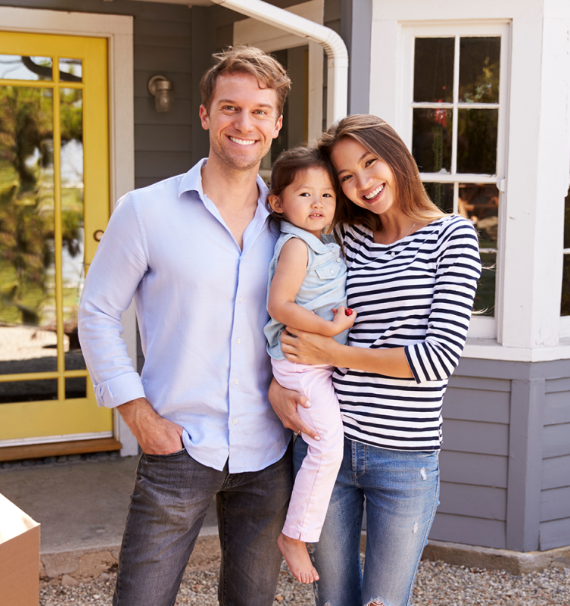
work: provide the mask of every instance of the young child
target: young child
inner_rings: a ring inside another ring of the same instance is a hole
[[[337,194],[335,174],[328,161],[313,147],[299,147],[280,154],[273,167],[268,203],[273,217],[280,220],[281,231],[269,269],[268,311],[271,318],[265,329],[275,379],[284,387],[300,392],[307,397],[312,407],[308,409],[299,406],[299,414],[307,424],[318,432],[320,441],[303,434],[303,439],[308,445],[308,452],[296,477],[285,524],[278,544],[292,573],[300,582],[311,583],[319,578],[310,560],[305,542],[318,542],[333,488],[343,456],[343,429],[340,411],[331,378],[333,367],[327,365],[309,366],[287,361],[281,347],[280,336],[285,326],[332,337],[345,345],[348,329],[353,325],[356,314],[346,308],[346,268],[338,244],[322,242],[322,230],[334,228]]]

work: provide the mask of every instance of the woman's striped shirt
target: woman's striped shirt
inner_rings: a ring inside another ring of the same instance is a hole
[[[478,280],[481,270],[477,234],[470,222],[459,216],[446,216],[389,245],[374,243],[372,231],[360,226],[344,226],[338,230],[346,256],[348,306],[358,311],[356,321],[349,334],[349,345],[366,348],[404,348],[414,379],[390,377],[351,369],[338,368],[332,377],[342,413],[346,438],[387,449],[431,451],[441,447],[442,402],[449,378],[457,365],[464,346]]]

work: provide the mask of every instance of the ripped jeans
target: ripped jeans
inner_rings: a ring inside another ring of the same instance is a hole
[[[439,500],[439,469],[438,452],[395,451],[371,446],[345,438],[343,462],[336,482],[319,542],[308,548],[320,578],[314,585],[316,606],[409,606],[417,570]],[[364,506],[367,519],[367,541],[364,574],[360,565],[360,541]],[[307,451],[307,444],[298,437],[294,447],[294,467],[298,470]]]

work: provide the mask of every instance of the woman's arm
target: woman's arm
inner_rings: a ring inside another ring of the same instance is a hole
[[[332,337],[350,328],[354,324],[355,313],[348,317],[341,307],[341,313],[336,314],[334,321],[325,320],[294,302],[305,277],[308,260],[308,252],[306,243],[298,238],[292,238],[286,242],[280,253],[275,274],[271,283],[268,300],[268,312],[271,317],[285,325],[294,327],[308,332],[321,334]]]
[[[345,367],[372,373],[401,378],[414,378],[407,360],[404,347],[385,349],[372,349],[341,345],[333,339],[287,327],[288,334],[284,331],[281,336],[282,349],[287,359],[293,362],[304,364],[327,364],[338,367]]]

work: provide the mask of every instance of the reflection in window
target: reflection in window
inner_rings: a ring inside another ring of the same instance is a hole
[[[412,104],[412,153],[418,165],[428,195],[444,212],[460,214],[473,223],[478,231],[484,268],[475,303],[475,309],[485,315],[494,315],[495,300],[495,271],[499,239],[499,193],[497,186],[500,107],[499,102],[501,37],[497,36],[484,37],[448,36],[415,39],[413,100]]]
[[[0,374],[53,371],[57,369],[57,358],[54,239],[54,192],[52,90],[39,88],[0,86],[0,370]]]
[[[14,381],[0,382],[0,404],[22,402],[29,402],[51,400],[56,400],[58,396],[58,390],[57,379],[49,379],[45,380],[34,380]]]
[[[563,273],[562,288],[561,311],[561,316],[570,316],[570,191],[565,200],[564,231],[564,238]]]
[[[71,81],[82,82],[82,60],[78,59],[73,59],[59,58],[60,81]]]
[[[413,110],[413,133],[412,152],[420,171],[430,173],[450,173],[452,156],[452,124],[453,116],[451,110],[439,109],[420,108]]]
[[[0,79],[17,80],[52,80],[52,59],[48,57],[32,57],[16,55],[0,55]]]

